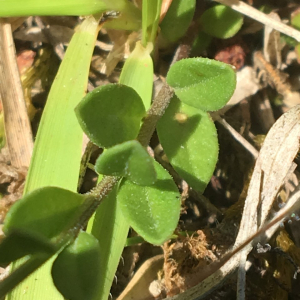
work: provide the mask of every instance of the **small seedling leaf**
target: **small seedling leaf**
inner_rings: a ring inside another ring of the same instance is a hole
[[[146,150],[139,142],[134,140],[135,141],[130,141],[120,144],[108,149],[102,154],[100,156],[96,162],[95,166],[95,170],[100,174],[117,176],[122,176],[126,177],[133,182],[139,185],[150,185],[154,183],[156,179],[156,172],[154,166],[154,160],[149,155]]]
[[[3,230],[7,234],[15,230],[27,231],[30,233],[38,234],[50,239],[58,235],[69,224],[78,216],[81,211],[81,206],[84,202],[85,196],[57,187],[45,187],[36,190],[25,195],[24,197],[14,204],[7,214]]]
[[[90,234],[82,231],[74,242],[68,246],[59,254],[52,267],[52,275],[53,281],[56,287],[66,299],[79,300],[85,299],[86,300],[94,299],[98,289],[98,285],[101,279],[100,256],[100,248],[98,240]]]
[[[235,89],[236,83],[236,73],[230,65],[217,61],[206,58],[198,58],[191,58],[178,61],[171,67],[167,75],[167,83],[174,88],[175,93],[180,100],[189,105],[207,111],[212,111],[217,110],[224,106],[231,97]]]
[[[165,39],[171,42],[175,42],[183,36],[188,28],[192,20],[195,11],[196,1],[194,0],[173,0],[160,26],[161,30],[161,33]]]
[[[148,186],[140,186],[133,183],[128,180],[124,180],[121,185],[117,196],[123,213],[134,230],[139,234],[147,241],[153,244],[161,244],[171,236],[178,223],[180,211],[180,195],[176,186],[172,178],[164,168],[156,162],[155,167],[157,174],[157,179],[154,185]]]
[[[235,35],[240,29],[243,23],[243,16],[239,13],[233,10],[229,7],[224,5],[217,5],[213,7],[206,10],[202,15],[200,19],[202,30],[206,33],[214,37],[225,39],[229,38]]]
[[[153,83],[153,62],[150,54],[153,48],[152,44],[148,44],[148,47],[143,47],[140,41],[138,41],[133,51],[130,55],[126,60],[121,73],[119,81],[120,83],[134,88],[136,92],[140,95],[146,110],[150,109],[152,95]]]
[[[174,96],[164,115],[159,121],[157,125],[157,130],[159,139],[170,162],[179,175],[194,189],[203,192],[212,175],[218,158],[218,142],[216,129],[208,113],[190,106],[181,102]]]
[[[119,84],[108,84],[97,88],[86,95],[76,108],[75,111],[80,125],[91,141],[101,147],[107,148],[126,141],[135,139],[139,130],[141,121],[145,114],[145,109],[142,101],[139,95],[133,88]]]
[[[0,246],[0,265],[4,266],[20,258],[30,254],[45,253],[54,254],[56,250],[55,246],[42,236],[20,230],[16,230],[9,233],[1,243]]]

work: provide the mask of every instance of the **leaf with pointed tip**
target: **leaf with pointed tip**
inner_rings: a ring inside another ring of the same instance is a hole
[[[52,266],[52,275],[53,281],[58,290],[62,293],[65,298],[75,300],[80,300],[84,299],[87,300],[94,299],[98,289],[98,284],[101,279],[100,258],[100,248],[98,240],[90,234],[83,231],[81,231],[75,241],[64,249],[58,256]]]
[[[173,87],[178,98],[185,103],[194,107],[207,111],[218,110],[226,104],[233,94],[236,84],[236,76],[235,72],[231,66],[222,62],[217,61],[206,58],[202,58],[190,58],[181,60],[172,65],[167,75],[167,83],[172,87]]]
[[[54,254],[57,250],[55,246],[42,236],[31,233],[21,230],[13,230],[3,240],[0,245],[0,265],[6,265],[20,258],[30,254],[43,253]]]
[[[147,241],[153,244],[161,244],[171,236],[177,225],[180,213],[180,196],[177,187],[169,173],[159,164],[155,161],[155,168],[157,175],[157,180],[152,186],[140,186],[133,183],[128,180],[125,180],[121,183],[117,197],[124,215],[135,231],[139,234]]]
[[[159,121],[157,125],[157,131],[159,139],[170,162],[179,175],[194,189],[200,191],[204,190],[212,175],[218,158],[218,144],[216,128],[208,113],[181,102],[177,97],[173,97],[168,108],[163,116]]]
[[[154,166],[154,160],[149,155],[144,147],[137,141],[133,140],[120,144],[108,149],[102,154],[100,156],[96,162],[95,166],[95,170],[100,174],[117,176],[123,176],[127,178],[131,181],[139,185],[150,185],[154,183],[156,179],[156,172]]]
[[[85,196],[57,187],[44,187],[31,192],[27,194],[21,199],[13,205],[6,216],[3,230],[7,234],[15,230],[20,230],[27,231],[30,233],[38,234],[50,239],[56,236],[70,224],[70,222],[74,221],[81,211],[81,206],[85,200]]]
[[[76,108],[75,111],[80,125],[91,141],[101,147],[107,148],[126,141],[135,139],[139,130],[141,121],[146,112],[142,101],[137,92],[131,87],[119,84],[108,84],[98,87],[86,95]]]

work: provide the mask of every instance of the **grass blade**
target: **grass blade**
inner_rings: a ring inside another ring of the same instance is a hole
[[[24,193],[31,191],[40,187],[52,185],[68,189],[76,192],[81,156],[82,131],[77,121],[74,111],[75,107],[84,95],[86,88],[90,62],[98,29],[98,23],[93,17],[89,17],[83,22],[75,33],[71,41],[49,94],[36,139],[32,158]],[[48,300],[63,299],[52,283],[50,272],[52,260],[30,276],[15,289],[7,298],[9,300],[19,299],[26,300]],[[21,262],[17,262],[12,265],[14,270]]]
[[[0,16],[4,17],[17,16],[44,15],[86,15],[98,13],[102,12],[111,8],[104,1],[84,0],[46,0],[42,1],[38,0],[26,0],[26,2],[18,0],[2,0],[0,7]]]

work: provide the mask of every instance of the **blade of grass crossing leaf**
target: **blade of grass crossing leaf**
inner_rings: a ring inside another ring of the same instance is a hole
[[[46,0],[42,1],[38,0],[26,0],[26,2],[18,0],[2,0],[0,7],[0,16],[7,16],[5,17],[14,16],[19,16],[42,15],[87,15],[102,12],[110,8],[104,1],[84,0]]]
[[[65,1],[57,0],[26,0],[25,2],[22,0],[2,0],[0,7],[0,17],[19,16],[42,15],[89,15],[93,14],[102,13],[109,10],[121,11],[122,12],[132,9],[133,4],[126,0],[63,0]]]
[[[31,191],[40,187],[52,185],[68,189],[76,192],[81,156],[82,132],[75,115],[74,109],[85,93],[90,63],[95,41],[98,31],[98,23],[93,17],[89,17],[82,23],[73,36],[57,75],[52,86],[42,118],[36,139],[32,158],[24,193]],[[48,262],[30,276],[8,295],[7,300],[37,300],[41,299],[46,300],[50,300],[63,299],[53,284],[50,272],[52,262]],[[19,265],[19,262],[13,264],[13,270]]]

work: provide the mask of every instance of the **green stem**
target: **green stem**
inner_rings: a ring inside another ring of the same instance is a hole
[[[166,84],[164,84],[157,96],[154,100],[152,105],[150,109],[149,109],[139,132],[137,139],[145,148],[148,145],[153,134],[156,126],[156,124],[158,121],[163,115],[170,102],[170,101],[174,94],[174,90],[169,86]]]

